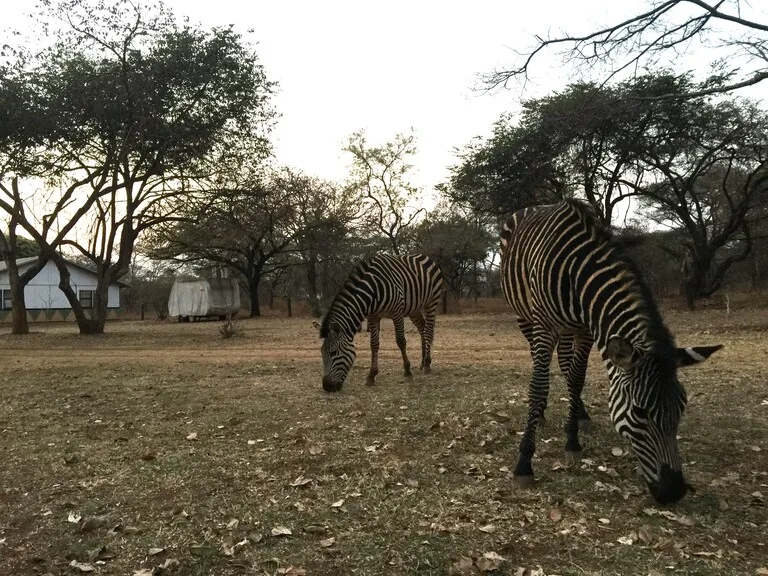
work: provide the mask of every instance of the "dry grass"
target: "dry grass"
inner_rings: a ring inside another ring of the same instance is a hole
[[[291,564],[313,575],[446,574],[459,558],[492,551],[504,556],[498,574],[516,574],[519,566],[541,567],[543,574],[753,574],[768,563],[768,511],[758,492],[768,498],[768,311],[732,313],[710,311],[692,315],[671,312],[667,317],[681,344],[727,344],[708,364],[689,369],[683,377],[691,400],[680,432],[688,479],[699,491],[662,515],[639,483],[632,457],[611,453],[627,446],[608,425],[605,373],[593,354],[586,397],[595,422],[581,466],[562,467],[564,386],[558,375],[554,379],[547,426],[540,432],[535,468],[540,482],[530,490],[515,489],[507,471],[515,465],[531,363],[526,346],[508,315],[439,317],[433,374],[404,381],[390,323],[383,323],[381,374],[375,389],[362,386],[370,357],[364,332],[358,337],[359,359],[343,392],[330,397],[321,391],[318,343],[309,319],[268,318],[243,322],[243,338],[221,339],[217,323],[113,323],[104,337],[78,337],[71,325],[35,327],[36,333],[20,339],[0,332],[0,574],[75,574],[70,562],[92,563],[98,574],[129,574],[177,559],[176,574],[291,574]],[[83,532],[81,523],[68,522],[68,515],[103,518],[105,525]],[[292,536],[272,536],[272,529],[290,528]],[[410,350],[417,352],[415,333],[409,332]]]

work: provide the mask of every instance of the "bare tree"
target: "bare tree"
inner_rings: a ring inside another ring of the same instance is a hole
[[[407,181],[407,176],[412,167],[409,160],[416,152],[414,135],[397,134],[393,140],[377,147],[369,147],[363,131],[353,133],[343,150],[353,155],[351,182],[351,188],[361,193],[367,208],[369,223],[374,232],[382,235],[394,254],[402,253],[403,245],[414,224],[425,211],[412,205],[418,190]]]
[[[611,71],[606,80],[625,70],[645,69],[654,65],[667,54],[679,55],[697,42],[709,47],[727,51],[731,57],[740,56],[745,65],[728,69],[722,60],[713,62],[713,70],[718,70],[694,92],[686,96],[693,97],[728,92],[757,84],[768,79],[768,24],[756,20],[758,10],[742,0],[648,0],[648,9],[628,19],[579,35],[565,33],[559,36],[536,37],[536,45],[530,52],[522,53],[514,67],[496,70],[484,76],[483,81],[487,88],[506,86],[513,80],[527,80],[534,59],[548,49],[560,49],[564,60],[584,72],[605,64]],[[656,97],[679,97],[679,94],[663,94]]]

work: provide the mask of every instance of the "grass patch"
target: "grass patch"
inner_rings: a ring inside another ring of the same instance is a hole
[[[459,559],[494,552],[505,558],[494,574],[516,574],[519,567],[541,568],[543,574],[751,574],[768,563],[767,533],[768,461],[768,391],[765,387],[768,312],[669,312],[667,316],[680,344],[727,344],[709,363],[680,372],[691,399],[680,432],[687,477],[698,492],[666,511],[655,506],[636,476],[634,458],[611,448],[627,448],[608,423],[606,374],[593,353],[586,395],[595,430],[584,437],[585,461],[567,469],[562,459],[565,387],[559,375],[554,375],[547,426],[540,430],[535,469],[539,482],[530,490],[515,489],[510,478],[525,417],[526,391],[531,368],[527,347],[510,316],[438,317],[433,375],[404,380],[391,324],[384,321],[379,375],[375,388],[363,386],[370,356],[365,332],[358,336],[358,360],[342,393],[330,396],[321,392],[319,342],[309,319],[268,318],[242,321],[242,338],[222,339],[215,323],[113,323],[104,337],[78,337],[72,325],[35,326],[35,334],[21,338],[0,334],[0,574],[74,574],[71,562],[90,563],[98,574],[127,574],[168,564],[179,574],[287,574],[291,565],[314,575],[447,574]],[[417,335],[409,325],[409,350],[416,365]],[[90,518],[103,523],[83,532],[82,523]]]

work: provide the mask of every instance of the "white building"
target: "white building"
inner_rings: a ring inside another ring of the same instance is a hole
[[[58,286],[60,278],[58,268],[49,260],[44,267],[25,287],[25,298],[29,322],[65,321],[74,320],[74,314],[65,295]],[[86,309],[92,308],[94,294],[97,284],[97,279],[94,272],[76,263],[67,262],[71,286],[77,295],[82,306]],[[12,319],[12,299],[9,275],[5,262],[0,259],[0,323],[10,323]],[[120,318],[120,287],[126,285],[118,282],[110,285],[108,291],[108,319]],[[20,275],[37,261],[36,256],[17,260]]]

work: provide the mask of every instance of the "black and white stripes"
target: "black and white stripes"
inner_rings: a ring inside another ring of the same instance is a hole
[[[578,438],[579,424],[589,420],[581,399],[589,353],[595,342],[607,366],[610,380],[609,409],[616,430],[630,441],[652,495],[660,502],[675,502],[684,496],[688,487],[683,477],[676,437],[678,425],[686,404],[686,395],[677,378],[677,367],[701,362],[721,346],[678,349],[664,324],[648,288],[633,263],[585,205],[575,201],[564,201],[559,204],[522,209],[511,216],[502,230],[501,284],[503,292],[518,319],[519,326],[530,344],[534,367],[529,392],[529,415],[514,476],[522,484],[533,479],[531,460],[534,453],[536,427],[544,414],[549,388],[549,368],[555,348],[569,389],[570,405],[566,428],[566,454],[577,459],[582,449]]]
[[[363,319],[368,319],[372,360],[367,382],[372,385],[378,370],[379,330],[381,318],[391,318],[394,324],[397,344],[402,354],[405,376],[411,376],[410,362],[407,355],[404,322],[404,317],[410,317],[420,333],[422,346],[422,368],[426,373],[430,370],[436,311],[440,301],[443,284],[442,274],[438,266],[431,258],[421,255],[394,256],[385,254],[378,254],[360,263],[350,274],[332,303],[321,325],[316,325],[323,340],[321,351],[324,365],[323,388],[330,392],[340,390],[354,362],[356,354],[353,340],[355,335],[360,329]]]

